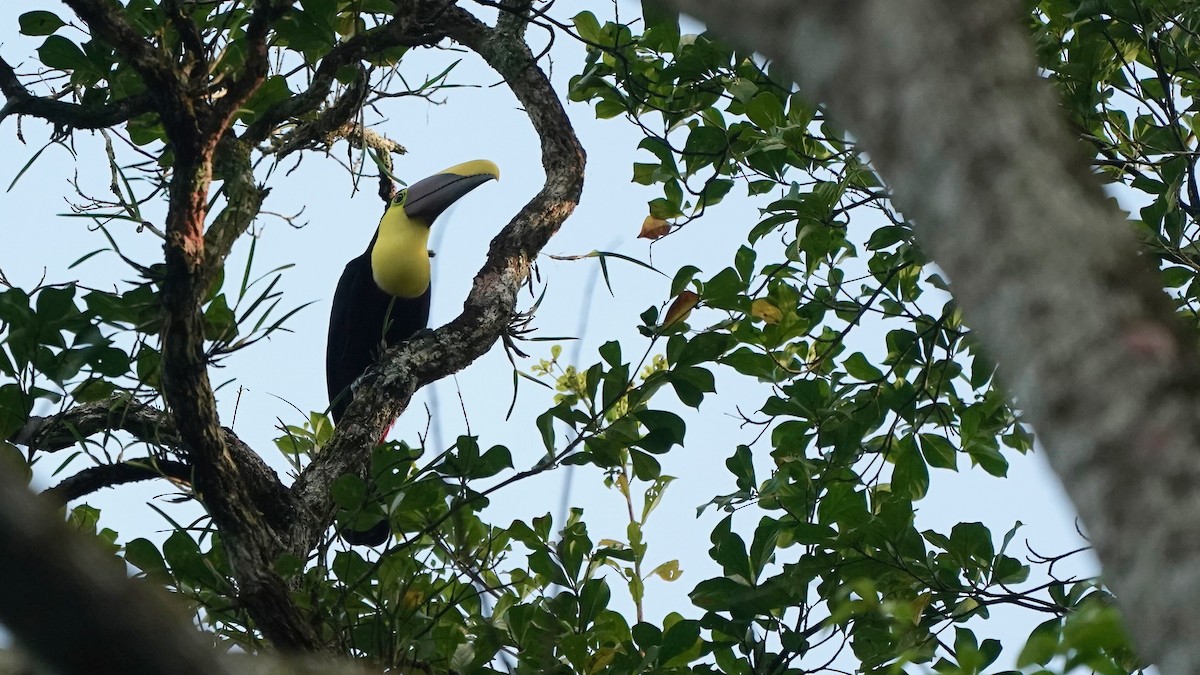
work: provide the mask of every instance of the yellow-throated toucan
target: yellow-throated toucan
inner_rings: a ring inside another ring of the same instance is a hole
[[[431,274],[428,241],[430,228],[436,218],[454,202],[488,180],[499,179],[499,169],[492,161],[476,160],[454,166],[413,184],[398,193],[386,210],[366,251],[346,264],[333,298],[326,353],[326,375],[331,414],[336,422],[343,415],[353,395],[352,386],[386,348],[407,339],[427,325],[430,310]],[[386,540],[388,529],[385,521],[370,532],[343,532],[350,543],[376,545]]]

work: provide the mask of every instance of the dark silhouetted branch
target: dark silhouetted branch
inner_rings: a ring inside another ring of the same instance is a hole
[[[197,633],[190,622],[149,585],[130,582],[121,565],[115,565],[112,556],[101,553],[96,545],[68,527],[57,513],[36,497],[7,470],[0,470],[0,563],[0,578],[9,580],[0,596],[0,620],[31,653],[62,672],[217,674],[230,672],[204,637]]]
[[[0,121],[11,115],[26,115],[43,119],[54,124],[56,128],[97,129],[112,127],[151,110],[151,103],[148,94],[138,94],[107,105],[91,105],[77,104],[33,95],[22,85],[10,64],[0,57],[0,90],[6,98],[6,103],[0,110]]]
[[[180,461],[147,457],[137,460],[130,460],[114,464],[105,464],[89,467],[45,490],[43,494],[63,504],[103,489],[129,483],[159,478],[165,478],[184,483],[190,487],[192,480],[192,471],[190,465]]]

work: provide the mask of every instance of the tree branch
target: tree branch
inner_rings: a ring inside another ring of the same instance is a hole
[[[0,110],[0,121],[11,115],[27,115],[44,119],[61,128],[98,129],[115,126],[152,109],[149,95],[138,94],[107,105],[82,105],[33,95],[23,86],[11,65],[0,56],[0,91],[6,96],[6,103]]]
[[[253,144],[262,143],[281,122],[314,109],[327,97],[335,81],[336,73],[344,66],[360,62],[365,56],[399,46],[416,46],[436,44],[445,34],[428,28],[421,20],[439,13],[447,0],[419,0],[419,2],[397,2],[397,11],[393,19],[382,25],[355,35],[351,38],[334,46],[321,60],[306,90],[274,105],[257,118],[242,135],[244,139]]]
[[[185,483],[190,486],[192,482],[192,470],[190,465],[183,462],[152,457],[146,457],[136,460],[129,460],[113,464],[105,464],[89,467],[45,490],[42,494],[53,499],[58,503],[64,504],[102,489],[124,484],[159,478],[166,478]]]
[[[186,90],[172,66],[169,55],[159,51],[138,32],[125,18],[123,5],[102,0],[63,0],[89,28],[92,34],[109,43],[143,79],[149,97],[157,103],[156,107],[168,131],[174,136],[187,136],[193,139],[200,137],[193,110],[185,104]]]
[[[1105,198],[1082,145],[1071,139],[1049,86],[1038,75],[1032,47],[1015,14],[1016,4],[986,1],[947,3],[934,0],[749,0],[736,4],[718,0],[670,0],[670,4],[790,68],[810,96],[824,101],[866,149],[917,224],[918,237],[953,282],[953,292],[1045,446],[1047,456],[1076,506],[1140,652],[1166,673],[1200,673],[1200,573],[1200,541],[1194,536],[1200,505],[1200,365],[1195,336],[1182,330],[1156,272],[1141,258],[1126,218]]]
[[[325,107],[315,119],[298,124],[294,129],[274,143],[270,151],[276,155],[276,161],[297,150],[315,147],[330,147],[336,139],[347,137],[351,130],[363,128],[352,122],[361,110],[369,87],[367,72],[360,70],[358,76],[334,103]],[[400,147],[400,153],[405,151]]]
[[[267,46],[267,36],[272,25],[294,4],[294,0],[255,0],[255,9],[246,29],[247,57],[243,70],[228,86],[225,96],[217,100],[213,107],[207,130],[220,136],[225,132],[234,115],[265,80],[268,71],[269,57]]]
[[[107,41],[142,76],[166,130],[175,158],[171,173],[164,248],[162,352],[163,393],[173,416],[176,431],[194,469],[196,490],[225,539],[230,562],[238,582],[239,596],[265,636],[281,649],[314,650],[320,645],[311,624],[301,616],[274,564],[285,547],[278,534],[286,528],[271,526],[277,518],[262,508],[272,503],[261,490],[267,486],[239,462],[220,426],[204,349],[204,318],[200,308],[213,270],[251,219],[261,196],[253,187],[232,196],[228,220],[209,233],[218,249],[208,255],[204,231],[214,155],[236,112],[263,82],[267,71],[266,37],[272,21],[292,3],[287,0],[257,0],[246,33],[247,58],[242,72],[233,79],[222,96],[213,98],[212,92],[191,90],[169,55],[154,48],[126,21],[123,5],[100,0],[64,0],[98,37]],[[234,180],[253,183],[243,170]],[[288,513],[292,502],[285,500],[279,512]]]
[[[582,191],[586,155],[556,94],[525,42],[509,34],[496,32],[459,7],[448,7],[440,20],[452,38],[476,52],[501,75],[523,107],[541,140],[542,160],[546,176],[544,187],[493,239],[486,262],[478,272],[461,314],[447,325],[389,350],[381,362],[367,372],[355,398],[327,447],[299,476],[292,490],[307,511],[317,517],[299,522],[291,540],[311,548],[325,528],[333,511],[329,489],[334,480],[347,473],[362,473],[367,465],[369,453],[384,427],[403,412],[417,388],[465,368],[494,345],[509,323],[515,309],[518,292],[527,281],[533,259],[572,212]]]
[[[514,39],[524,39],[525,32],[529,24],[529,18],[533,0],[501,0],[499,4],[500,11],[497,18],[496,31],[510,35]]]
[[[93,435],[120,430],[149,445],[168,449],[182,456],[192,455],[178,434],[172,417],[152,406],[119,396],[99,402],[79,405],[49,417],[32,416],[9,441],[26,446],[32,451],[55,452],[70,447]],[[273,527],[283,529],[297,517],[296,507],[287,488],[280,482],[275,472],[231,430],[223,427],[224,441],[250,483],[257,503]]]
[[[253,171],[250,146],[228,133],[218,146],[213,160],[215,173],[224,181],[223,190],[227,203],[209,226],[204,237],[204,271],[201,285],[205,287],[211,284],[237,240],[243,234],[258,215],[268,191],[257,183]]]

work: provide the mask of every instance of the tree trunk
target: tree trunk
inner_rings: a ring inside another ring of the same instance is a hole
[[[1017,18],[1017,3],[982,0],[948,3],[935,0],[743,0],[670,0],[670,4],[789,68],[809,98],[822,102],[853,135],[894,189],[896,201],[914,221],[923,247],[952,280],[954,297],[981,341],[999,363],[999,373],[1045,445],[1047,455],[1080,514],[1140,651],[1166,673],[1200,673],[1200,544],[1194,532],[1200,517],[1200,370],[1195,336],[1181,329],[1157,275],[1138,254],[1131,227],[1103,193],[1081,145],[1071,139],[1048,84],[1038,77],[1032,47]]]

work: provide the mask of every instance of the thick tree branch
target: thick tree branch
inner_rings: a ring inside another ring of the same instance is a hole
[[[93,35],[109,43],[143,79],[148,96],[152,99],[169,134],[177,145],[184,137],[191,143],[198,142],[201,136],[194,108],[188,99],[186,88],[174,68],[169,55],[155,48],[125,17],[123,5],[102,0],[63,0],[89,28]]]
[[[177,433],[193,467],[196,491],[224,536],[241,599],[265,636],[282,649],[314,650],[319,646],[316,634],[292,602],[284,581],[275,571],[275,564],[284,547],[275,515],[262,508],[273,501],[262,492],[263,483],[240,463],[220,427],[204,349],[204,321],[201,306],[214,270],[256,212],[261,195],[253,185],[253,177],[235,160],[229,217],[210,232],[217,250],[207,254],[204,228],[215,153],[235,114],[266,78],[267,66],[266,36],[272,22],[292,3],[287,0],[257,0],[244,41],[248,53],[242,72],[233,77],[222,96],[213,97],[213,92],[192,89],[169,55],[153,47],[125,20],[124,6],[101,0],[65,0],[97,36],[109,42],[143,78],[161,118],[174,154],[164,246],[165,269],[161,298],[163,309],[162,346],[163,393],[173,417]],[[285,500],[284,514],[290,510],[290,501]]]
[[[114,397],[104,401],[82,404],[48,417],[31,416],[20,430],[9,440],[14,443],[26,446],[35,451],[55,452],[73,446],[80,441],[98,433],[106,433],[116,430],[126,431],[142,442],[183,452],[183,448],[168,416],[152,406],[120,397]]]
[[[257,183],[253,171],[250,146],[229,133],[218,146],[214,159],[214,172],[224,183],[223,190],[227,204],[213,219],[204,236],[204,277],[201,284],[206,287],[212,282],[237,240],[246,231],[257,216],[268,191]]]
[[[315,119],[299,124],[291,131],[274,143],[271,151],[276,155],[277,161],[297,150],[319,147],[329,148],[337,138],[345,138],[351,130],[362,127],[353,123],[354,118],[360,113],[369,86],[368,74],[360,69],[358,76],[334,103],[324,108]]]
[[[300,521],[291,540],[310,548],[324,531],[333,510],[329,490],[334,480],[347,473],[363,473],[367,464],[369,453],[384,427],[402,413],[418,387],[463,369],[493,346],[512,319],[518,292],[528,278],[533,259],[571,213],[581,195],[586,157],[557,95],[526,44],[509,34],[495,32],[461,8],[449,7],[441,18],[451,37],[481,55],[489,65],[502,76],[527,113],[540,139],[546,180],[542,189],[493,239],[486,262],[476,276],[462,313],[447,325],[390,350],[380,364],[369,371],[329,445],[299,477],[292,490],[313,518]]]
[[[206,50],[203,39],[196,23],[184,10],[181,6],[179,0],[164,0],[162,7],[164,13],[174,28],[184,49],[185,59],[184,69],[190,72],[192,82],[201,82],[208,74],[208,65],[206,61]]]
[[[532,0],[502,0],[499,4],[500,10],[497,20],[496,28],[498,32],[508,34],[514,39],[524,39],[525,33],[529,23],[529,18],[532,7]]]
[[[246,35],[247,58],[243,69],[228,87],[225,95],[214,104],[207,131],[220,137],[225,131],[234,115],[251,95],[255,92],[265,79],[268,71],[269,59],[267,44],[267,37],[272,25],[294,4],[294,0],[256,0],[255,9],[247,26]]]
[[[120,430],[151,446],[164,448],[182,456],[190,456],[188,449],[180,439],[171,416],[152,406],[118,396],[104,401],[79,405],[49,417],[31,417],[9,441],[26,446],[34,451],[53,452],[74,446],[82,440],[98,434]],[[253,487],[252,492],[271,525],[281,530],[298,516],[288,490],[279,480],[275,472],[229,428],[221,428],[225,443]],[[172,471],[171,476],[181,477]]]
[[[6,98],[6,103],[0,110],[0,121],[11,115],[28,115],[46,120],[60,128],[99,129],[115,126],[152,109],[149,95],[138,94],[108,105],[82,105],[33,95],[24,87],[10,64],[0,57],[0,90]]]
[[[983,0],[948,3],[937,0],[745,0],[673,0],[669,3],[790,68],[810,96],[823,101],[860,142],[895,189],[896,199],[915,220],[922,243],[952,280],[954,295],[1045,445],[1051,463],[1075,503],[1140,651],[1166,673],[1200,673],[1200,540],[1194,533],[1200,514],[1200,367],[1195,336],[1181,330],[1157,274],[1138,256],[1134,236],[1124,216],[1105,199],[1082,145],[1071,139],[1048,85],[1038,77],[1032,48],[1015,15],[1016,4]]]
[[[102,0],[63,0],[88,26],[94,35],[111,44],[143,78],[148,86],[169,89],[177,87],[179,83],[168,57],[153,47],[125,17],[124,6]]]

